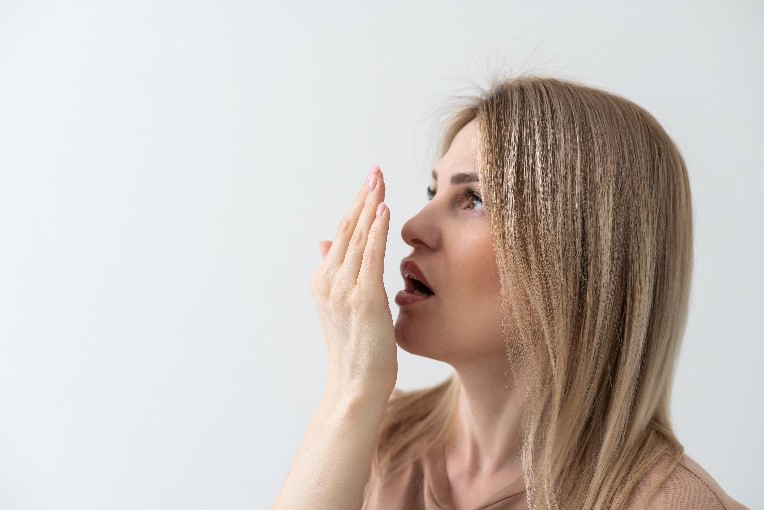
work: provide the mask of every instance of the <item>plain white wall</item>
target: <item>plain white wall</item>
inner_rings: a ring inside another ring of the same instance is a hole
[[[399,236],[402,223],[424,205],[438,111],[448,97],[485,82],[494,71],[530,71],[578,80],[622,94],[650,110],[677,141],[689,165],[695,209],[696,257],[690,318],[675,384],[673,419],[684,446],[732,495],[753,508],[764,508],[764,352],[762,348],[762,221],[764,10],[760,2],[554,2],[295,2],[98,0],[69,2],[0,0],[0,509],[171,509],[266,508],[278,489],[320,397],[326,371],[323,341],[308,283],[319,263],[318,240],[330,238],[371,165],[380,164],[386,173],[392,221],[384,279],[391,299],[402,286],[396,265],[409,251]],[[449,374],[449,367],[401,353],[400,388],[431,385]]]

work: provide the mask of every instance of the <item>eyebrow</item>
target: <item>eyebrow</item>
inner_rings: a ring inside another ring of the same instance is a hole
[[[473,182],[479,182],[478,174],[474,173],[457,173],[453,175],[452,174],[450,182],[453,185],[463,184]],[[432,173],[432,177],[437,183],[437,171],[433,169]]]

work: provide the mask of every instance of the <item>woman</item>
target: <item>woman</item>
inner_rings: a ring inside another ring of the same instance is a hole
[[[324,263],[314,276],[312,286],[329,350],[330,368],[325,395],[275,504],[275,508],[479,508],[502,509],[666,508],[721,509],[741,508],[683,450],[670,428],[668,408],[671,381],[686,317],[692,258],[691,203],[687,172],[676,146],[650,114],[623,98],[576,84],[545,78],[518,78],[501,83],[457,112],[446,132],[441,159],[434,169],[429,204],[402,227],[402,238],[413,250],[400,266],[405,287],[395,298],[401,310],[394,326],[382,280],[383,260],[389,220],[382,172],[375,166],[333,240],[320,243]],[[409,352],[451,363],[455,376],[435,388],[392,396],[397,374],[396,343]]]

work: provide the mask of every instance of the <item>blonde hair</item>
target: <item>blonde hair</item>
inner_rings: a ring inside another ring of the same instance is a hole
[[[504,337],[510,364],[528,375],[523,422],[523,469],[530,508],[567,509],[626,507],[637,484],[653,468],[663,466],[653,490],[668,476],[683,453],[669,423],[669,402],[672,376],[686,320],[692,261],[692,219],[688,176],[682,157],[669,136],[648,112],[622,97],[578,84],[549,78],[523,77],[499,83],[458,111],[445,132],[443,154],[461,128],[476,118],[479,138],[478,170],[491,225],[500,277]],[[434,388],[410,393],[391,401],[382,425],[373,464],[373,477],[388,476],[432,448],[446,443],[452,431],[459,382],[456,376]]]

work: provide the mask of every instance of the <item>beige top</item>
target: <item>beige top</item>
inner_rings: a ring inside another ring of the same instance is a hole
[[[454,506],[447,474],[445,458],[442,449],[436,449],[424,459],[416,461],[383,486],[371,487],[364,501],[363,510],[388,510],[395,509],[418,510],[453,510]],[[689,457],[684,455],[673,473],[661,486],[647,505],[638,510],[737,510],[746,508],[726,494],[711,476]],[[525,489],[522,479],[488,496],[475,510],[527,510]],[[635,490],[635,497],[650,484],[650,474]]]

